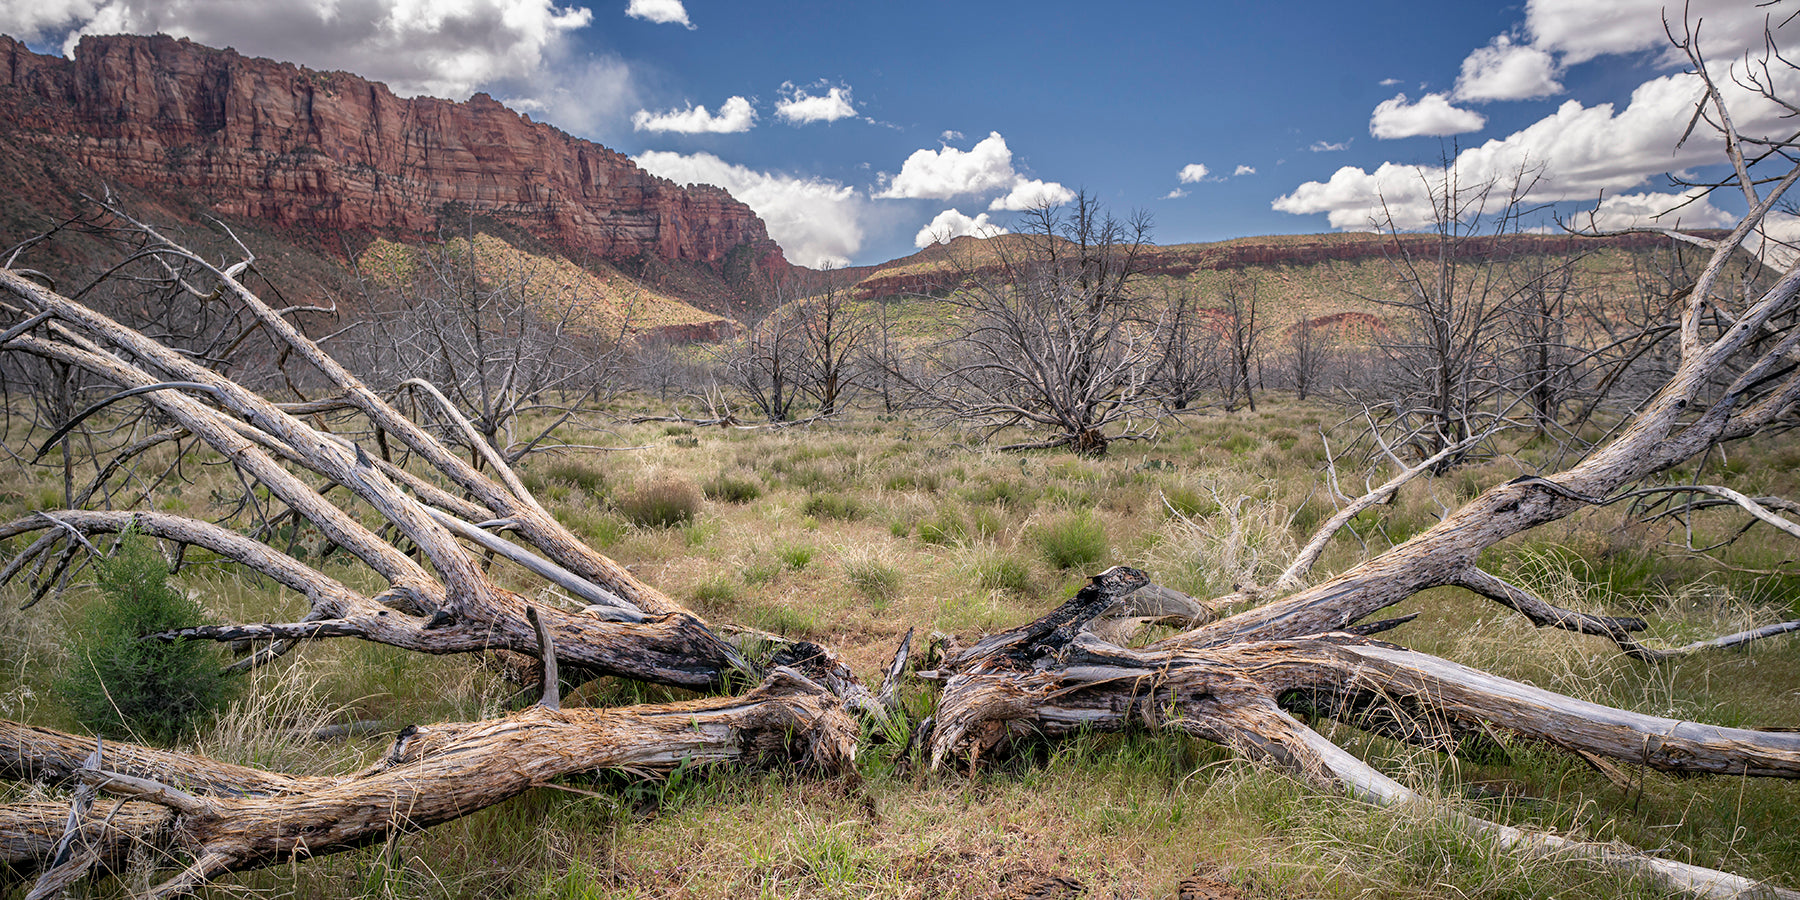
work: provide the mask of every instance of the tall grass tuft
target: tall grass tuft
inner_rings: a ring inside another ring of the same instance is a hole
[[[762,494],[762,486],[754,480],[732,476],[721,472],[705,483],[702,487],[702,491],[707,498],[715,501],[739,504],[748,503],[760,498]]]
[[[617,500],[618,511],[634,524],[646,527],[671,527],[692,522],[698,511],[701,503],[700,491],[689,480],[677,478],[665,478],[648,483]]]
[[[854,521],[862,518],[865,512],[860,502],[853,497],[833,493],[829,494],[811,494],[801,508],[804,514],[821,519],[831,519],[843,521]]]
[[[1010,554],[993,554],[979,561],[975,571],[977,582],[984,590],[1005,592],[1020,596],[1031,596],[1034,592],[1030,569],[1026,561]]]
[[[901,572],[893,566],[874,557],[854,557],[844,560],[842,566],[847,580],[861,594],[872,601],[884,603],[898,596],[902,580]]]
[[[1089,570],[1097,568],[1106,557],[1108,548],[1104,525],[1090,513],[1084,510],[1051,521],[1034,529],[1031,536],[1046,561],[1059,569]]]

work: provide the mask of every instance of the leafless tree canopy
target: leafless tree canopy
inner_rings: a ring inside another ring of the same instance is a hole
[[[950,295],[943,301],[958,332],[937,349],[936,371],[916,386],[922,399],[959,424],[992,432],[1022,425],[1049,433],[1046,438],[1009,445],[1009,449],[1069,446],[1083,453],[1103,454],[1112,439],[1146,437],[1160,405],[1151,384],[1161,353],[1160,313],[1139,291],[1136,276],[1151,225],[1145,215],[1121,222],[1105,212],[1094,198],[1083,193],[1069,210],[1045,206],[1027,212],[1017,240],[993,243],[995,262],[957,261]]]
[[[535,267],[484,254],[473,226],[464,235],[430,245],[409,257],[407,266],[365,289],[369,313],[336,338],[348,363],[381,391],[416,390],[445,397],[492,449],[513,461],[542,445],[551,431],[574,420],[577,403],[594,401],[616,390],[632,323],[630,303],[616,321],[583,320],[582,311],[599,307],[598,298],[581,296],[578,282],[560,281]],[[522,415],[554,409],[550,426],[528,435],[517,431]],[[431,410],[437,398],[428,398],[421,408]]]

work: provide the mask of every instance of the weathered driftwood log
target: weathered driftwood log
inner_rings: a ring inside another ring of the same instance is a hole
[[[83,818],[101,846],[97,859],[115,858],[123,842],[137,840],[192,860],[181,872],[151,891],[152,897],[175,895],[222,874],[364,846],[398,829],[422,829],[475,812],[565,775],[604,769],[658,772],[686,763],[792,764],[832,773],[853,760],[860,728],[833,694],[790,669],[779,669],[756,689],[741,696],[615,709],[552,709],[540,705],[498,719],[407,728],[379,763],[342,778],[294,778],[171,752],[108,743],[103,770],[82,767],[75,754],[91,742],[9,722],[0,724],[0,759],[8,776],[76,780],[131,800],[122,806],[102,801]],[[49,862],[69,806],[38,802],[0,808],[0,850],[6,862],[27,868]]]

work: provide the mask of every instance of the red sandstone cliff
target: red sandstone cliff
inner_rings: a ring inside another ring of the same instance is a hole
[[[646,256],[701,265],[721,274],[728,256],[741,275],[746,263],[780,275],[790,267],[754,212],[718,187],[680,186],[642,171],[625,156],[515,113],[483,93],[461,103],[431,98],[398,99],[383,85],[343,72],[321,72],[160,36],[83,37],[72,60],[34,54],[18,41],[0,35],[0,128],[16,140],[50,149],[102,177],[160,191],[184,191],[223,214],[253,218],[327,237],[340,232],[431,233],[446,208],[504,220],[573,253],[616,259]]]

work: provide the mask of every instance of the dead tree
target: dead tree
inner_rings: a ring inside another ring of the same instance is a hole
[[[1161,329],[1158,337],[1159,357],[1155,364],[1152,388],[1167,411],[1178,412],[1189,409],[1217,379],[1217,373],[1225,368],[1222,334],[1212,322],[1196,293],[1185,285],[1166,300],[1161,313]]]
[[[613,389],[621,373],[633,309],[606,318],[597,313],[603,298],[583,295],[581,279],[545,264],[531,264],[494,251],[498,240],[478,233],[471,224],[466,234],[411,253],[394,271],[364,277],[393,283],[365,289],[371,314],[340,336],[354,368],[382,390],[433,388],[448,398],[485,443],[512,463],[544,445],[554,430],[578,421],[575,407]],[[549,424],[521,434],[519,422],[536,414]],[[424,402],[425,420],[442,420],[433,397]],[[462,440],[461,430],[453,426],[442,431],[453,444]]]
[[[83,498],[95,497],[111,479],[132,479],[142,454],[181,438],[208,448],[284,512],[319,533],[318,557],[334,552],[352,557],[382,585],[361,591],[297,556],[219,522],[131,508],[46,510],[0,526],[5,537],[42,533],[0,573],[0,581],[26,575],[31,561],[66,545],[97,553],[95,536],[131,529],[180,547],[200,547],[306,597],[311,609],[297,622],[215,625],[155,637],[256,642],[239,667],[257,666],[312,640],[351,637],[429,653],[508,652],[542,659],[540,708],[492,721],[407,729],[383,764],[344,779],[262,773],[117,745],[77,765],[45,760],[76,739],[0,724],[0,777],[69,777],[125,799],[91,818],[93,791],[78,791],[71,823],[48,848],[38,839],[55,831],[39,803],[1,809],[9,865],[45,869],[39,887],[49,892],[133,839],[181,853],[185,868],[153,893],[178,894],[223,873],[366,844],[397,828],[423,827],[472,812],[562,774],[614,766],[655,771],[687,758],[703,761],[777,756],[834,768],[854,755],[857,728],[848,707],[882,719],[887,710],[828,649],[741,630],[723,634],[577,539],[540,506],[504,458],[448,398],[423,381],[418,387],[484,465],[476,466],[361,382],[242,283],[253,257],[222,270],[136,221],[147,242],[139,260],[202,303],[229,302],[255,320],[255,328],[312,366],[333,393],[323,401],[277,404],[204,364],[13,269],[0,269],[0,306],[9,321],[0,346],[88,373],[116,391],[45,439],[53,445],[74,425],[126,403],[150,405],[167,427],[98,460]],[[666,707],[611,711],[558,710],[559,684],[571,670],[701,689],[762,680],[751,694]],[[501,584],[521,576],[543,585],[531,600]],[[351,410],[360,427],[324,428],[322,416]],[[149,772],[129,771],[145,754],[163,761]]]
[[[863,368],[864,346],[869,340],[875,321],[857,306],[839,275],[827,270],[809,296],[798,301],[802,358],[801,389],[814,401],[819,417],[830,417],[842,411],[844,407],[863,387]]]
[[[1228,411],[1234,409],[1241,389],[1243,401],[1253,413],[1256,409],[1254,390],[1256,385],[1252,375],[1252,367],[1260,367],[1261,340],[1268,325],[1258,323],[1260,285],[1258,280],[1240,271],[1227,278],[1220,294],[1222,303],[1220,320],[1225,333],[1230,369],[1221,379],[1221,390]]]
[[[0,537],[42,533],[0,575],[12,577],[58,544],[126,528],[207,550],[306,595],[312,611],[298,623],[206,626],[189,636],[268,640],[251,664],[310,640],[353,637],[436,654],[498,648],[541,659],[541,706],[493,721],[436,726],[403,734],[385,761],[345,779],[233,768],[132,747],[89,750],[83,740],[0,724],[0,778],[66,778],[118,797],[110,819],[79,789],[63,815],[39,802],[0,807],[0,850],[43,870],[46,889],[117,846],[121,829],[180,852],[184,868],[157,891],[176,894],[223,872],[356,845],[406,825],[427,827],[562,774],[603,766],[668,764],[672,751],[707,756],[772,752],[829,766],[855,752],[851,711],[884,717],[893,693],[871,694],[825,647],[776,641],[772,656],[754,654],[575,538],[544,510],[497,453],[479,470],[350,374],[242,284],[249,261],[220,270],[171,243],[156,241],[146,259],[194,264],[211,279],[194,294],[236,304],[333,387],[330,399],[287,407],[16,270],[0,269],[0,347],[69,365],[118,387],[112,401],[150,404],[178,431],[201,443],[373,574],[371,594],[227,525],[138,509],[72,509],[41,512],[0,528]],[[1335,515],[1272,586],[1202,603],[1156,588],[1136,569],[1108,569],[1050,615],[950,654],[934,676],[943,683],[938,712],[915,733],[934,765],[981,762],[1022,741],[1084,729],[1156,728],[1207,738],[1307,779],[1389,805],[1424,801],[1310,728],[1301,716],[1327,717],[1402,741],[1442,750],[1474,730],[1506,731],[1586,754],[1688,773],[1800,778],[1800,733],[1726,728],[1617,710],[1515,682],[1370,637],[1405,623],[1363,621],[1429,587],[1461,587],[1515,610],[1537,625],[1606,638],[1628,654],[1659,662],[1800,629],[1791,621],[1680,648],[1641,643],[1643,620],[1563,610],[1481,567],[1481,553],[1504,539],[1635,493],[1640,482],[1724,443],[1792,425],[1800,409],[1800,262],[1765,292],[1746,298],[1719,279],[1727,261],[1800,174],[1754,172],[1715,89],[1702,108],[1725,130],[1751,211],[1726,238],[1708,239],[1714,256],[1682,303],[1675,374],[1610,439],[1572,467],[1498,484],[1397,548],[1309,586],[1318,551],[1349,516]],[[764,683],[757,692],[674,707],[594,712],[556,709],[560,664],[683,686],[721,688],[732,671]],[[1458,824],[1522,852],[1580,856],[1656,875],[1705,896],[1798,895],[1721,872],[1457,816]],[[1477,432],[1443,447],[1345,508],[1353,514],[1481,439]],[[490,554],[568,602],[543,610],[502,585],[483,560]],[[1119,645],[1119,622],[1183,621],[1189,630],[1137,650]],[[1694,485],[1794,537],[1800,530],[1781,505]],[[353,410],[362,431],[315,428],[321,406]],[[113,478],[152,435],[96,465],[96,481]],[[1119,285],[1110,262],[1089,260],[1103,269],[1064,284]],[[1114,296],[1110,287],[1084,299],[1103,308]],[[459,429],[474,432],[449,403],[440,403]],[[405,448],[399,462],[368,447]]]
[[[1538,174],[1522,171],[1507,184],[1494,179],[1467,184],[1454,161],[1447,158],[1438,170],[1418,169],[1423,191],[1432,205],[1431,228],[1422,240],[1405,234],[1398,214],[1389,209],[1374,225],[1387,236],[1386,251],[1401,295],[1357,295],[1393,311],[1394,325],[1377,343],[1387,363],[1374,395],[1360,398],[1378,410],[1383,444],[1412,448],[1420,459],[1490,427],[1506,407],[1502,382],[1497,373],[1496,351],[1508,294],[1499,255],[1524,210],[1523,201]],[[1460,461],[1460,457],[1445,460],[1437,474]]]
[[[1305,401],[1310,394],[1317,394],[1330,389],[1330,385],[1324,384],[1330,359],[1334,352],[1335,336],[1317,321],[1304,315],[1287,330],[1287,372],[1297,400]]]
[[[1219,616],[1136,651],[1099,639],[1148,578],[1122,566],[1102,574],[1071,601],[1043,618],[950,655],[933,675],[943,683],[940,706],[921,731],[933,764],[979,763],[1018,743],[1093,729],[1152,728],[1198,736],[1384,805],[1419,803],[1419,797],[1305,725],[1301,715],[1319,716],[1430,749],[1453,749],[1462,735],[1495,729],[1591,756],[1628,760],[1667,772],[1800,778],[1800,733],[1719,727],[1612,709],[1502,678],[1370,637],[1408,620],[1363,621],[1431,587],[1458,587],[1517,611],[1534,624],[1604,638],[1629,655],[1655,664],[1796,631],[1800,621],[1782,622],[1680,647],[1650,647],[1634,636],[1648,624],[1634,617],[1587,614],[1560,608],[1482,567],[1481,552],[1512,536],[1638,494],[1638,484],[1728,442],[1792,427],[1800,411],[1800,263],[1792,264],[1771,288],[1747,297],[1723,273],[1765,216],[1800,177],[1800,165],[1775,174],[1759,171],[1733,128],[1721,93],[1709,83],[1696,117],[1721,128],[1750,211],[1729,235],[1717,239],[1683,236],[1713,254],[1679,307],[1676,368],[1667,382],[1601,444],[1573,466],[1492,486],[1424,532],[1372,559],[1309,586],[1310,571],[1326,541],[1357,512],[1386,498],[1409,479],[1435,469],[1483,437],[1457,412],[1435,429],[1436,450],[1333,516],[1275,583],[1204,603],[1218,613],[1248,603],[1244,611]],[[1458,824],[1522,852],[1584,857],[1657,877],[1706,897],[1800,896],[1727,873],[1511,828],[1460,814]],[[1693,485],[1683,489],[1738,507],[1756,522],[1800,538],[1792,504],[1751,498],[1722,487]]]
[[[805,373],[804,338],[801,311],[788,305],[778,305],[741,337],[721,350],[715,360],[720,380],[732,388],[771,423],[784,423],[793,420],[796,403],[800,400]]]
[[[1048,437],[1005,445],[1008,450],[1070,447],[1083,454],[1104,455],[1111,440],[1145,437],[1162,409],[1153,383],[1160,354],[1160,325],[1134,283],[1151,223],[1142,215],[1124,223],[1107,214],[1093,198],[1083,193],[1070,211],[1045,206],[1026,212],[1020,235],[990,239],[979,251],[998,255],[995,265],[954,260],[954,282],[944,304],[957,332],[937,349],[937,370],[915,386],[917,395],[951,422],[992,435],[1019,426],[1047,431]]]
[[[124,798],[97,809],[39,802],[0,806],[0,860],[21,873],[38,873],[38,889],[64,886],[97,863],[122,867],[135,853],[189,859],[175,875],[150,890],[148,897],[175,896],[229,872],[261,868],[366,846],[396,831],[421,829],[463,816],[566,775],[605,769],[665,772],[679,765],[783,763],[833,772],[853,760],[859,727],[832,693],[789,668],[775,670],[761,687],[741,696],[615,709],[559,709],[552,691],[540,705],[489,721],[407,727],[375,765],[344,777],[296,776],[229,765],[196,756],[123,744],[103,744],[0,720],[0,775],[17,780],[70,781]]]

